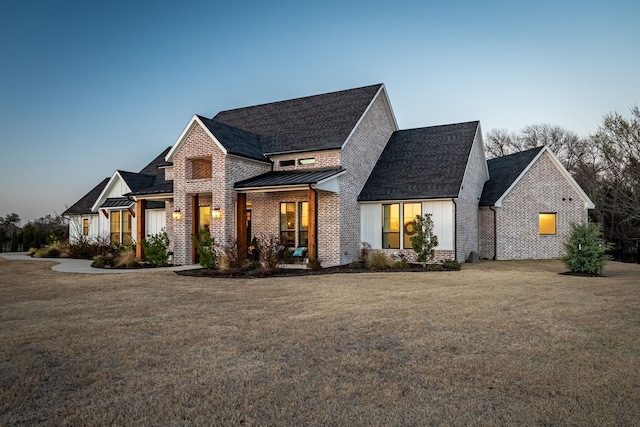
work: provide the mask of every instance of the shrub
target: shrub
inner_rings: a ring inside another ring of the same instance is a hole
[[[355,261],[348,264],[347,267],[351,269],[358,269],[363,267],[363,265],[360,261],[356,262]]]
[[[204,229],[200,229],[198,235],[192,235],[191,237],[197,251],[199,258],[199,263],[203,268],[210,269],[214,269],[218,268],[219,262],[218,249],[218,245],[215,241],[215,237],[211,236],[210,232]]]
[[[369,269],[373,271],[386,269],[390,264],[390,260],[388,256],[384,252],[380,251],[370,251],[367,264]]]
[[[114,267],[120,267],[133,268],[139,266],[138,258],[137,260],[134,248],[130,247],[121,251],[115,256],[114,261]]]
[[[316,258],[312,258],[308,260],[307,266],[309,269],[313,271],[317,271],[321,269],[322,268],[320,260]]]
[[[251,271],[256,270],[262,268],[262,264],[258,261],[253,260],[255,261],[250,261],[243,265],[240,269],[240,270],[245,271]]]
[[[291,264],[293,261],[293,251],[289,248],[284,247],[281,251],[280,250],[279,256],[281,264]]]
[[[112,255],[99,255],[95,257],[94,258],[92,262],[91,267],[96,268],[110,268],[114,266],[114,259]]]
[[[69,245],[69,254],[71,258],[86,259],[92,259],[99,255],[106,255],[112,253],[112,247],[108,237],[98,237],[94,239],[90,239],[85,236],[80,236]]]
[[[426,267],[428,271],[443,271],[443,265],[441,264],[428,264]]]
[[[391,268],[394,269],[404,269],[408,268],[408,264],[406,261],[400,260],[401,261],[396,261],[392,264]]]
[[[152,266],[159,267],[167,265],[169,255],[168,252],[168,248],[170,241],[166,231],[163,231],[157,234],[147,236],[141,243],[142,245],[147,262]]]
[[[27,255],[33,257],[37,251],[37,248],[32,247],[27,251]]]
[[[54,241],[51,244],[37,250],[32,255],[37,258],[52,258],[69,257],[69,251],[68,242]]]
[[[369,259],[369,254],[371,250],[371,245],[367,242],[361,242],[361,247],[359,256],[359,260],[360,264],[364,267],[366,267]]]
[[[428,260],[433,260],[435,253],[435,249],[438,245],[438,238],[433,232],[434,225],[430,214],[426,214],[423,216],[416,215],[414,222],[414,228],[416,232],[415,236],[411,237],[412,247],[417,254],[417,261],[423,263],[423,267]]]
[[[265,268],[271,271],[277,270],[279,268],[281,261],[280,253],[283,249],[283,246],[281,242],[280,236],[273,234],[264,234],[255,240],[258,246],[258,252],[261,260]]]
[[[233,238],[229,237],[226,244],[222,246],[222,250],[224,259],[226,264],[226,268],[231,269],[241,269],[245,264],[245,256],[243,256],[246,251],[242,251],[238,240]]]
[[[606,252],[612,247],[602,239],[602,228],[600,224],[588,222],[583,224],[572,224],[571,229],[571,234],[568,240],[565,244],[566,254],[562,260],[565,265],[571,272],[575,273],[595,275],[601,275],[604,267],[609,258]]]
[[[461,264],[458,262],[454,260],[445,260],[442,264],[443,269],[448,270],[457,271],[461,270]]]

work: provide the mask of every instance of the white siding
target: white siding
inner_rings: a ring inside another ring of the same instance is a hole
[[[99,230],[99,216],[95,214],[86,214],[84,215],[74,215],[70,216],[69,221],[69,239],[73,242],[78,240],[82,236],[83,230],[83,223],[84,219],[89,219],[89,229],[88,234],[86,238],[93,240],[97,238],[100,235]]]
[[[146,225],[146,235],[152,235],[160,233],[162,230],[166,229],[166,215],[165,210],[146,210],[146,215],[145,219]]]
[[[361,218],[361,242],[366,242],[370,244],[373,249],[381,249],[382,245],[382,224],[381,203],[375,203],[373,204],[360,204]]]
[[[453,250],[454,230],[454,210],[452,201],[422,201],[422,214],[431,213],[434,224],[434,233],[438,238],[439,244],[437,250]],[[368,203],[360,205],[361,215],[361,241],[370,243],[373,249],[382,249],[382,203]],[[391,201],[384,203],[400,203],[402,210],[402,205],[406,201]]]
[[[432,218],[434,225],[434,233],[438,238],[438,244],[437,249],[442,250],[453,250],[454,230],[454,212],[453,203],[450,201],[426,201],[422,203],[423,215],[427,213],[432,214]]]

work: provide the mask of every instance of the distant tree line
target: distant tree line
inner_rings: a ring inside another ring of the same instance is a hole
[[[640,239],[640,109],[635,106],[630,109],[630,118],[626,118],[616,112],[605,115],[597,131],[590,136],[580,137],[574,132],[554,125],[544,124],[527,126],[518,133],[502,129],[494,129],[485,134],[485,144],[489,158],[510,154],[546,144],[556,155],[577,182],[594,202],[596,208],[590,212],[591,220],[601,224],[605,240],[614,243],[614,251],[620,252],[635,246]]]
[[[0,219],[0,251],[5,252],[27,251],[31,248],[39,248],[55,241],[68,239],[68,227],[65,218],[57,214],[53,215],[49,215],[30,221],[25,225],[20,227],[21,220],[19,215],[15,213],[11,213]]]

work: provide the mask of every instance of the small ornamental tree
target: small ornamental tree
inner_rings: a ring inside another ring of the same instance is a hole
[[[583,224],[572,224],[571,234],[568,240],[565,244],[566,254],[562,260],[567,268],[573,273],[577,273],[595,275],[601,275],[604,267],[609,258],[606,252],[612,247],[602,239],[602,226],[596,223],[588,222]]]
[[[435,248],[438,244],[438,238],[433,232],[434,225],[430,214],[426,214],[423,216],[416,215],[414,222],[414,230],[417,232],[415,236],[411,237],[412,247],[417,254],[417,261],[422,263],[423,267],[425,266],[427,261],[433,260],[435,253]]]

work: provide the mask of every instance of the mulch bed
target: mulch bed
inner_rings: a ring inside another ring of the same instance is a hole
[[[271,271],[263,269],[251,270],[246,271],[240,270],[220,270],[204,269],[204,268],[180,271],[176,271],[175,273],[182,276],[201,277],[240,278],[249,278],[253,277],[257,278],[272,277],[289,277],[346,273],[375,273],[379,272],[383,273],[400,272],[433,272],[419,265],[414,265],[410,264],[405,268],[378,270],[373,271],[365,268],[352,268],[345,266],[324,267],[318,270],[302,269],[289,269],[283,268]],[[451,270],[440,270],[443,271],[453,271]]]
[[[565,275],[573,276],[586,277],[606,277],[602,274],[595,274],[587,273],[573,272],[567,271],[569,272],[563,272],[558,274]]]

